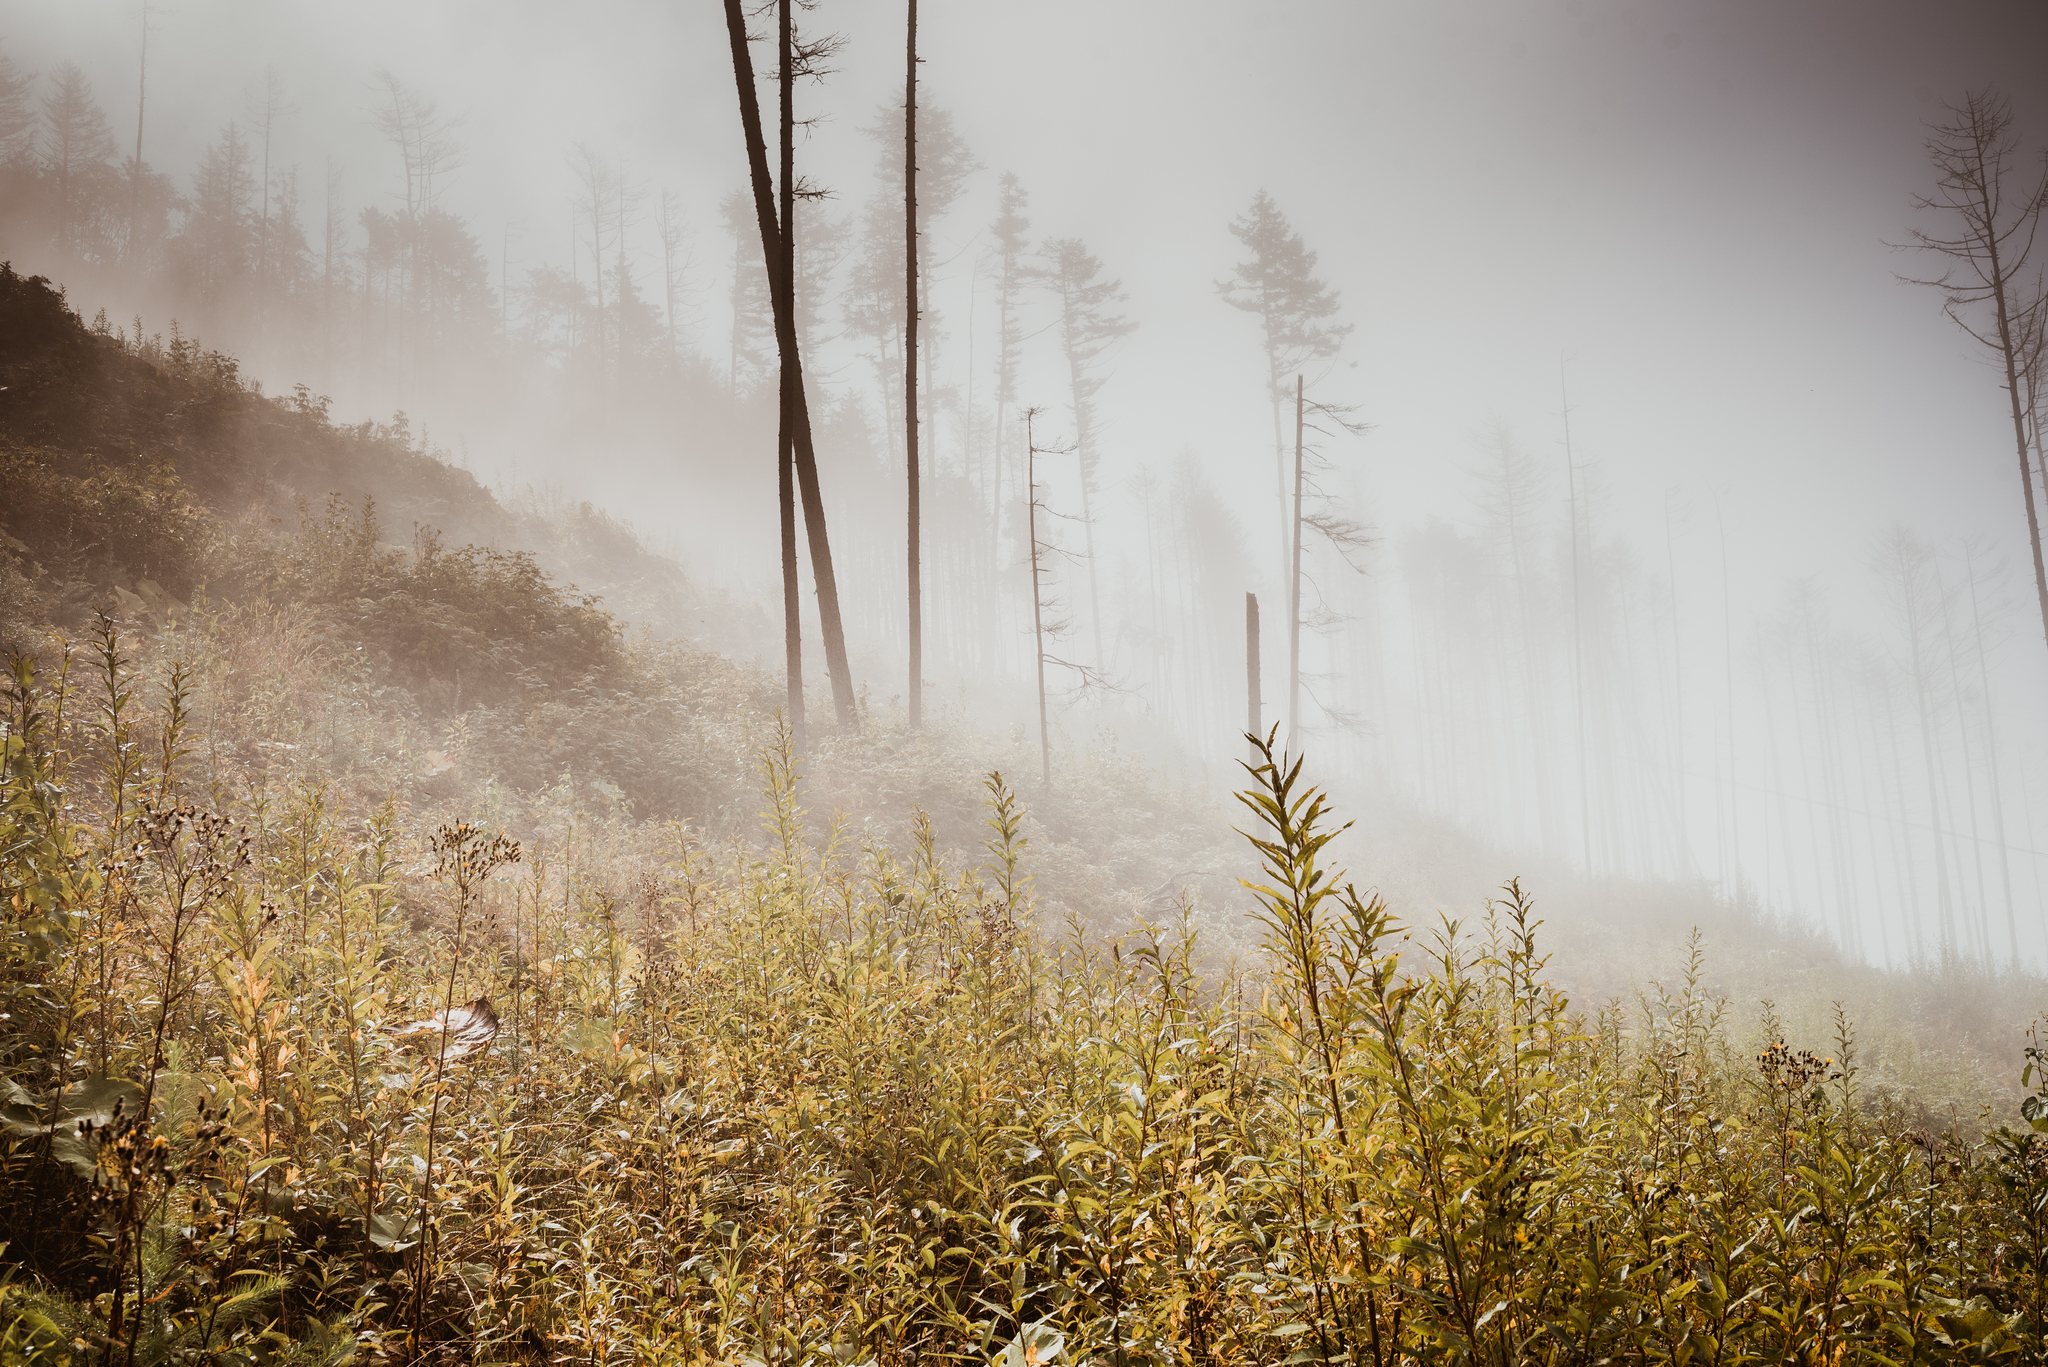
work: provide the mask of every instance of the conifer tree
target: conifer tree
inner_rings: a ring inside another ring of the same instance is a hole
[[[218,309],[243,278],[251,258],[251,223],[255,186],[254,156],[236,123],[231,121],[207,150],[193,184],[188,213],[179,243],[190,285],[201,305],[211,312]]]
[[[34,77],[20,69],[11,57],[0,52],[0,166],[13,166],[25,160],[32,151],[36,120],[30,97]]]
[[[51,92],[44,97],[39,138],[40,158],[45,172],[55,182],[55,240],[60,249],[82,256],[92,251],[89,233],[109,161],[115,151],[114,137],[105,114],[93,94],[89,81],[74,63],[67,62],[58,67]]]
[[[996,407],[992,520],[995,537],[1000,545],[1003,529],[1004,463],[1008,429],[1007,412],[1017,398],[1017,383],[1023,343],[1020,296],[1031,273],[1027,263],[1029,219],[1025,215],[1029,197],[1014,172],[1007,172],[1001,177],[997,218],[989,227],[997,249],[998,322],[996,370]]]
[[[1063,355],[1067,364],[1082,501],[1082,517],[1089,577],[1090,613],[1097,669],[1105,666],[1093,520],[1095,487],[1100,459],[1098,417],[1095,399],[1105,381],[1099,365],[1104,350],[1136,327],[1133,321],[1113,310],[1128,298],[1117,279],[1103,279],[1102,264],[1078,238],[1065,238],[1046,244],[1045,284],[1058,301]]]
[[[1292,400],[1293,377],[1311,361],[1334,358],[1352,326],[1333,321],[1340,307],[1338,295],[1314,274],[1317,256],[1292,229],[1270,196],[1263,189],[1256,194],[1246,213],[1229,225],[1230,233],[1251,252],[1232,278],[1216,285],[1224,302],[1259,319],[1267,365],[1266,386],[1273,422],[1280,557],[1284,583],[1292,552],[1284,415]]]

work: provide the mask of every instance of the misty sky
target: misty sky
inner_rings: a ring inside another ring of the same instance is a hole
[[[1540,451],[1556,445],[1560,358],[1570,378],[1580,456],[1598,462],[1613,517],[1661,524],[1666,492],[1682,485],[1683,531],[1707,526],[1715,490],[1742,512],[1731,527],[1749,593],[1856,558],[1872,529],[1901,516],[1939,537],[1978,529],[2014,545],[2019,529],[1995,377],[1940,315],[1934,294],[1897,283],[1911,195],[1926,183],[1919,128],[1938,100],[1989,80],[2015,95],[2028,131],[2048,130],[2038,66],[2048,24],[2038,7],[1835,4],[1076,4],[1042,0],[1029,6],[924,6],[925,98],[950,108],[987,170],[939,232],[938,257],[973,248],[1001,171],[1015,169],[1032,192],[1035,232],[1083,236],[1128,287],[1139,332],[1121,347],[1106,395],[1112,473],[1195,450],[1222,479],[1241,469],[1249,493],[1268,468],[1252,325],[1212,297],[1235,256],[1224,223],[1264,186],[1317,250],[1358,331],[1324,393],[1358,403],[1376,432],[1337,454],[1365,474],[1379,525],[1468,513],[1459,472],[1495,417]],[[708,312],[718,307],[726,248],[715,205],[745,175],[720,12],[716,4],[319,3],[183,0],[156,19],[147,158],[182,176],[272,63],[300,107],[283,132],[289,154],[311,170],[333,154],[358,202],[397,190],[397,166],[369,125],[371,71],[383,65],[463,117],[464,165],[447,200],[493,249],[509,223],[514,267],[567,259],[568,146],[581,139],[624,158],[632,174],[685,195]],[[901,85],[902,7],[829,0],[815,20],[848,35],[836,77],[802,95],[804,111],[832,118],[801,152],[807,171],[859,207],[875,152],[860,130]],[[76,59],[130,138],[139,5],[133,0],[0,5],[0,38],[32,70]],[[635,478],[529,454],[523,475],[552,474],[618,503]]]

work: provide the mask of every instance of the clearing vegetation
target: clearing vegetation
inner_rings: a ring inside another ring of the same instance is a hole
[[[762,756],[764,816],[753,839],[702,840],[690,827],[575,826],[544,856],[472,823],[414,828],[393,802],[364,813],[318,782],[281,782],[242,799],[201,781],[196,699],[183,671],[138,680],[111,625],[44,679],[21,660],[9,692],[0,896],[5,898],[7,1353],[25,1361],[1149,1362],[2027,1361],[2042,1353],[2048,1278],[2048,1143],[2027,1128],[1926,1125],[1859,1090],[1850,1019],[1816,1053],[1772,1031],[1739,1039],[1695,973],[1643,1015],[1579,1015],[1546,981],[1529,897],[1511,883],[1481,929],[1407,930],[1320,861],[1333,821],[1297,761],[1266,752],[1245,795],[1265,950],[1256,970],[1205,981],[1184,924],[1110,940],[1040,924],[1019,798],[990,773],[981,855],[949,859],[922,818],[906,847],[844,829],[813,845],[787,736]],[[2048,1129],[2048,1083],[2029,1049],[2027,1118]]]

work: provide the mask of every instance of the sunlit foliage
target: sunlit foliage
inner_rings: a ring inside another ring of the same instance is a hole
[[[903,844],[840,829],[816,841],[786,736],[761,756],[762,818],[751,838],[710,841],[678,822],[653,841],[594,829],[550,851],[460,823],[422,829],[394,805],[362,811],[311,779],[239,794],[195,782],[195,700],[183,671],[138,678],[111,626],[39,677],[22,661],[8,691],[0,849],[5,1092],[5,1351],[28,1361],[1143,1362],[2036,1361],[2048,1284],[2048,1168],[2033,1130],[2046,1085],[2008,1129],[1918,1128],[1860,1091],[1850,1019],[1827,1042],[1738,1037],[1695,971],[1640,1017],[1580,1014],[1547,982],[1530,897],[1511,883],[1478,928],[1408,929],[1324,862],[1334,822],[1295,758],[1268,756],[1243,795],[1264,951],[1239,974],[1205,980],[1184,916],[1116,940],[1041,923],[1018,795],[990,773],[985,847],[948,850],[918,814]]]

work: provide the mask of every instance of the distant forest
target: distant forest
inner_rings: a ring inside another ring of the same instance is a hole
[[[2033,636],[2018,542],[1938,542],[1907,524],[1873,531],[1863,560],[1756,607],[1731,598],[1729,541],[1718,493],[1671,490],[1661,525],[1617,526],[1613,467],[1498,424],[1476,436],[1465,472],[1471,515],[1385,525],[1343,396],[1314,384],[1354,328],[1310,247],[1266,193],[1213,235],[1241,253],[1218,288],[1217,325],[1257,329],[1266,363],[1230,401],[1271,409],[1273,448],[1247,453],[1276,502],[1232,500],[1200,454],[1150,452],[1111,412],[1116,357],[1139,326],[1114,269],[1078,237],[1035,233],[1026,185],[983,166],[944,108],[922,108],[918,136],[919,277],[927,283],[917,336],[926,672],[1008,726],[1032,716],[1032,559],[1038,553],[1056,727],[1074,737],[1106,722],[1149,751],[1225,765],[1244,721],[1243,597],[1262,594],[1271,650],[1285,651],[1290,546],[1301,542],[1300,664],[1267,698],[1351,782],[1596,874],[1704,880],[1729,899],[1816,919],[1850,955],[1880,962],[2031,957],[2048,931],[2048,877],[2027,762],[2037,755],[2002,664]],[[406,442],[435,443],[406,412],[450,394],[560,451],[657,451],[705,506],[750,508],[769,527],[777,372],[768,272],[745,192],[693,206],[587,145],[571,152],[565,264],[513,265],[506,230],[486,231],[451,208],[461,131],[428,94],[378,73],[369,101],[398,177],[382,204],[349,201],[339,167],[288,164],[275,154],[292,95],[270,76],[191,168],[157,169],[74,65],[34,73],[0,55],[0,255],[88,297],[135,298],[148,314],[94,324],[140,350],[199,335],[258,377],[291,376],[306,403],[377,415]],[[876,111],[873,192],[857,205],[795,201],[794,311],[821,457],[852,652],[883,702],[901,691],[906,585],[901,536],[905,390],[903,146],[896,106]],[[1993,288],[1972,275],[1968,186],[1940,150],[1979,139],[1994,158],[2017,156],[2009,109],[1976,96],[1930,144],[1939,191],[1920,207],[1961,214],[1952,302],[1988,336]],[[2012,406],[2025,493],[2034,498],[2041,441],[2035,394],[2048,316],[2005,256],[1995,285],[2011,293]],[[969,214],[977,182],[993,207],[974,255],[931,261],[932,226]],[[1308,373],[1305,503],[1289,507],[1296,374]],[[718,221],[727,235],[715,254],[694,249],[686,224]],[[1033,452],[1021,417],[1041,409]]]

